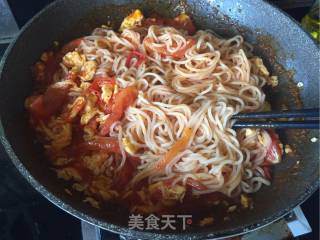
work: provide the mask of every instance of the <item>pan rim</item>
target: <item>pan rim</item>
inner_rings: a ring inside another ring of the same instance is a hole
[[[197,232],[162,233],[153,231],[148,232],[144,231],[131,230],[126,227],[96,218],[75,208],[71,205],[64,202],[33,177],[28,170],[16,155],[9,141],[7,140],[0,116],[0,140],[8,156],[23,177],[43,196],[55,205],[65,211],[81,220],[97,226],[103,229],[116,233],[144,238],[157,237],[165,239],[187,238],[189,239],[210,238],[214,237],[220,239],[229,236],[235,236],[245,232],[250,232],[268,225],[281,218],[288,213],[294,208],[304,202],[319,186],[319,179],[311,183],[308,189],[303,192],[299,196],[291,205],[284,209],[257,222],[252,223],[247,225],[228,230],[224,230],[215,232],[210,232],[210,228],[205,228],[201,231]],[[50,9],[57,7],[62,2],[67,0],[57,0],[46,6],[34,16],[23,26],[14,40],[10,44],[6,50],[0,63],[0,80],[2,79],[3,71],[6,65],[6,61],[17,41],[24,32],[28,30],[30,26],[46,12]],[[307,34],[310,39],[309,34],[301,28],[299,24],[290,16],[265,0],[260,3],[262,4],[266,4],[274,10],[288,18],[305,34]],[[314,40],[314,45],[318,48]]]

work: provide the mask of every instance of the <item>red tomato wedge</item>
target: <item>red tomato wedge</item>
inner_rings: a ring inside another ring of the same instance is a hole
[[[43,96],[43,101],[44,105],[49,113],[52,114],[54,114],[58,112],[61,108],[67,99],[69,90],[69,87],[67,86],[65,87],[49,86]]]
[[[115,97],[114,103],[113,105],[111,114],[109,115],[107,119],[103,124],[100,130],[100,135],[105,136],[109,133],[111,125],[115,122],[121,119],[126,109],[134,103],[138,95],[138,92],[136,88],[132,86],[126,88],[121,90]]]
[[[32,115],[35,119],[40,119],[45,120],[49,118],[60,111],[68,96],[69,87],[62,87],[50,86],[43,95],[40,95],[36,97],[30,105],[30,111]]]
[[[182,136],[176,143],[175,142],[169,151],[168,151],[162,159],[155,163],[155,170],[160,171],[161,171],[180,153],[184,150],[185,150],[188,145],[190,138],[191,138],[192,130],[191,128],[185,128]]]
[[[280,146],[280,142],[278,134],[274,133],[276,132],[272,130],[269,130],[268,133],[271,139],[271,143],[268,149],[267,148],[267,153],[265,159],[265,163],[268,163],[275,164],[280,162],[282,157],[283,152]]]
[[[35,97],[33,101],[29,106],[30,112],[33,118],[38,119],[45,119],[49,117],[49,115],[45,108],[43,101],[43,95],[38,95],[40,96]]]
[[[85,151],[83,152],[90,151],[101,151],[111,153],[120,153],[120,147],[119,149],[118,139],[115,137],[96,137],[95,139],[90,141],[84,142],[80,144],[75,148],[79,150],[80,151]]]
[[[192,179],[193,178],[188,178],[186,182],[186,184],[194,189],[199,190],[197,191],[202,191],[207,190],[207,187],[198,180]]]

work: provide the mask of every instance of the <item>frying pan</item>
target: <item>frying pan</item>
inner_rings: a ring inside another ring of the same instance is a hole
[[[24,100],[32,92],[32,78],[30,68],[44,50],[51,46],[53,41],[57,40],[63,43],[89,33],[96,27],[111,21],[116,28],[121,21],[132,9],[139,8],[145,13],[157,13],[166,17],[174,16],[183,11],[191,15],[199,29],[212,29],[222,36],[230,36],[241,33],[254,47],[255,54],[261,56],[273,75],[279,75],[279,86],[268,94],[272,107],[279,110],[284,106],[290,108],[319,107],[319,74],[318,70],[319,50],[317,46],[299,26],[296,22],[276,8],[264,1],[252,0],[172,0],[168,1],[152,0],[130,0],[62,0],[55,2],[47,7],[27,23],[5,54],[2,64],[0,80],[0,134],[2,143],[7,153],[20,172],[36,190],[60,208],[79,218],[102,228],[136,238],[149,239],[197,239],[221,237],[243,233],[265,225],[281,217],[308,198],[318,187],[319,152],[318,143],[311,143],[310,138],[318,136],[318,132],[309,130],[290,130],[280,132],[281,140],[294,149],[294,154],[285,156],[282,162],[275,167],[271,186],[263,188],[253,196],[255,205],[253,210],[234,213],[229,222],[217,221],[211,226],[203,227],[193,224],[185,231],[147,231],[129,230],[128,225],[128,214],[119,207],[110,204],[103,209],[95,209],[82,202],[83,196],[75,194],[70,197],[65,191],[66,183],[57,179],[44,157],[40,147],[34,143],[34,137],[28,125],[28,119],[24,106]],[[194,219],[213,214],[208,210],[204,211],[199,205],[199,210],[194,213]],[[296,85],[297,81],[304,83],[299,93]]]

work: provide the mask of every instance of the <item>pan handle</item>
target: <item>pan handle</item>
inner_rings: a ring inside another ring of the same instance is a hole
[[[81,224],[82,240],[102,240],[101,235],[101,229],[98,227],[82,220],[81,219]]]
[[[82,220],[81,219],[81,224],[82,240],[101,240],[105,239],[112,240],[141,240],[139,239],[133,238],[129,236],[114,234],[114,236],[110,236],[103,238],[102,235],[102,230],[98,227]],[[111,234],[109,235],[113,235],[113,234],[106,231],[104,232]]]

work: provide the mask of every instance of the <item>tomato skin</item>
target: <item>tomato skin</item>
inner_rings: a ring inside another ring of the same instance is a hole
[[[131,86],[121,90],[115,97],[115,98],[111,113],[107,119],[103,124],[101,127],[100,132],[100,136],[105,136],[109,133],[111,125],[115,122],[121,119],[125,111],[129,106],[133,104],[136,99],[138,95],[138,90],[134,87]]]
[[[43,100],[43,95],[40,95],[36,97],[35,98],[32,103],[31,103],[29,107],[30,111],[31,114],[33,118],[38,119],[45,119],[49,118],[50,115],[48,113],[45,108]]]
[[[90,151],[99,151],[111,153],[120,153],[120,149],[118,141],[119,140],[115,137],[96,137],[95,139],[90,141],[84,142],[80,144],[76,147],[79,151],[83,152]]]
[[[198,180],[192,179],[193,178],[188,178],[186,182],[187,185],[194,189],[199,190],[197,191],[202,191],[207,190],[207,187]]]
[[[95,76],[92,81],[92,83],[90,87],[89,86],[89,90],[95,93],[100,92],[101,94],[101,86],[107,83],[114,85],[115,85],[115,79],[110,77],[100,76]]]
[[[47,111],[50,115],[56,114],[61,108],[67,99],[69,90],[69,87],[61,87],[49,86],[43,96],[43,102],[45,107]]]
[[[271,143],[267,151],[265,159],[262,165],[262,168],[264,172],[265,176],[268,180],[271,180],[272,176],[272,171],[271,166],[280,162],[283,154],[283,152],[280,146],[281,142],[280,142],[278,134],[273,130],[268,130],[268,133],[271,139]]]
[[[275,164],[280,162],[283,154],[283,152],[280,146],[280,142],[278,134],[274,133],[276,132],[272,130],[269,130],[268,133],[269,134],[271,139],[271,143],[268,149],[267,148],[267,153],[265,159],[265,163]]]
[[[69,87],[60,87],[50,86],[43,95],[39,95],[34,97],[29,107],[29,110],[33,118],[37,120],[47,120],[53,115],[59,112],[60,111],[68,96]]]

